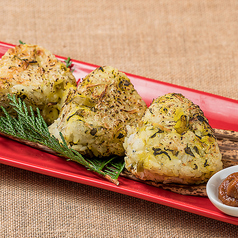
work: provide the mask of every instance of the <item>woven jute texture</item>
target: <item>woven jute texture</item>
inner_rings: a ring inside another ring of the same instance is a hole
[[[17,44],[19,40],[29,43],[41,45],[55,54],[98,65],[111,65],[122,71],[215,94],[238,100],[238,0],[219,0],[215,1],[205,0],[170,0],[116,0],[86,0],[64,1],[60,0],[42,1],[35,0],[29,1],[0,1],[0,41]],[[183,211],[124,195],[19,169],[5,165],[0,165],[0,237],[22,237],[26,238],[45,237],[223,237],[237,237],[238,231],[237,226],[193,214]]]

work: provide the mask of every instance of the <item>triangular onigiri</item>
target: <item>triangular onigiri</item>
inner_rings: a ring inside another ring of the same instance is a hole
[[[150,105],[138,126],[127,126],[128,134],[125,140],[124,146],[126,153],[125,161],[126,169],[139,178],[143,180],[150,180],[158,182],[167,183],[195,184],[205,182],[216,172],[222,169],[221,154],[213,131],[202,111],[199,107],[180,94],[173,93],[167,94],[158,98]]]

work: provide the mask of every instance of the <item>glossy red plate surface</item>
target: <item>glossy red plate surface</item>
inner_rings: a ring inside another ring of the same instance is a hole
[[[38,150],[8,139],[4,137],[0,137],[0,163],[39,173],[55,177],[80,183],[93,186],[142,199],[161,204],[225,222],[238,225],[238,218],[229,216],[222,213],[211,203],[209,199],[204,197],[186,196],[178,194],[148,185],[122,177],[118,178],[121,185],[117,186],[105,180],[93,173],[88,171],[83,167],[73,162],[67,162],[61,158]],[[212,127],[221,129],[234,130],[238,131],[238,101],[187,88],[145,78],[130,74],[127,74],[137,90],[144,100],[149,105],[153,99],[170,92],[176,92],[181,93],[188,98],[201,107],[209,121]],[[74,60],[75,78],[80,79],[96,68],[97,66]],[[0,58],[13,45],[0,42]],[[63,61],[64,57],[58,57]]]

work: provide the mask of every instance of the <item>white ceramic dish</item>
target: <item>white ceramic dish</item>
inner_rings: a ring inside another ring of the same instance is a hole
[[[234,207],[226,205],[221,202],[218,197],[218,189],[223,180],[229,175],[235,172],[238,172],[238,165],[236,166],[232,166],[222,170],[213,175],[209,180],[207,184],[206,189],[208,197],[213,204],[215,206],[222,212],[232,216],[238,217],[238,207]]]

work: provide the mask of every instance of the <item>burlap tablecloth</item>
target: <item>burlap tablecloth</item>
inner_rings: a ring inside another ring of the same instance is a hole
[[[238,0],[205,1],[195,0],[170,1],[164,0],[136,0],[64,1],[60,0],[42,1],[4,1],[0,0],[0,41],[17,44],[19,40],[43,46],[55,54],[99,65],[111,65],[123,71],[220,95],[238,100]],[[196,215],[183,211],[135,198],[100,189],[35,173],[4,165],[0,165],[0,237],[133,237],[237,237],[238,231],[237,226]]]

